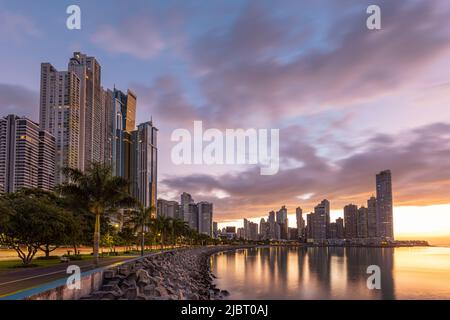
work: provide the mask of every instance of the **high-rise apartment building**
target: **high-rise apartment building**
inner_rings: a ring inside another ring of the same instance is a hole
[[[55,137],[46,131],[39,131],[39,139],[38,174],[38,188],[45,190],[52,190],[55,185],[55,177],[56,167],[55,163],[56,149]]]
[[[304,239],[305,235],[305,221],[302,215],[303,213],[302,208],[298,207],[296,209],[296,221],[298,232],[298,236],[300,239]]]
[[[368,209],[364,207],[360,207],[358,210],[357,217],[357,237],[360,238],[367,238],[368,236]]]
[[[54,138],[47,132],[43,131],[39,131],[39,125],[32,121],[24,117],[19,117],[14,115],[10,115],[0,120],[0,193],[9,193],[17,191],[23,188],[35,188],[40,187],[46,190],[51,190],[54,186],[55,144]],[[45,163],[41,162],[45,159]]]
[[[198,232],[201,233],[211,236],[212,236],[213,211],[213,204],[208,202],[202,201],[197,204],[198,210]]]
[[[180,207],[177,201],[171,201],[163,199],[158,199],[157,202],[157,216],[162,216],[175,219],[179,219],[179,211]]]
[[[348,239],[352,239],[357,238],[358,235],[357,230],[357,222],[358,208],[357,206],[353,204],[349,204],[344,207],[344,214],[345,234],[345,238]]]
[[[336,221],[336,238],[339,239],[343,239],[345,238],[344,225],[344,220],[341,218],[337,218]]]
[[[383,239],[394,240],[393,223],[393,209],[392,186],[391,174],[390,170],[382,171],[376,175],[376,204],[377,226],[377,236]]]
[[[104,112],[104,122],[102,136],[103,134],[104,145],[102,157],[105,164],[109,165],[112,169],[114,175],[115,171],[113,165],[115,165],[113,161],[113,152],[112,147],[115,140],[115,131],[114,127],[116,126],[116,116],[114,106],[114,92],[109,89],[105,90],[102,90],[102,101]]]
[[[367,202],[368,216],[368,237],[371,238],[375,238],[377,235],[377,225],[376,204],[376,198],[372,196]]]
[[[131,172],[132,166],[131,162],[133,157],[132,153],[133,151],[132,138],[135,127],[136,95],[128,89],[127,95],[120,90],[114,89],[114,91],[108,91],[106,95],[106,99],[112,99],[112,101],[105,101],[105,110],[111,114],[110,119],[112,122],[108,125],[111,131],[106,137],[105,144],[109,144],[106,149],[111,149],[110,153],[112,169],[114,175],[123,177],[128,180],[131,180],[133,173]]]
[[[63,167],[80,168],[79,147],[80,149],[80,79],[75,72],[67,71],[57,71],[50,63],[41,63],[41,70],[40,99],[40,127],[42,131],[46,131],[55,137],[56,149],[55,182],[58,184],[64,182],[65,178],[61,171]]]
[[[288,215],[286,206],[283,205],[280,209],[280,210],[276,212],[276,221],[277,223],[280,227],[280,235],[281,239],[288,239]]]
[[[191,217],[191,213],[189,210],[189,205],[194,203],[194,199],[192,197],[189,193],[183,192],[180,197],[180,214],[183,220],[189,224],[192,219]]]
[[[153,126],[152,122],[150,121],[138,125],[137,131],[132,135],[133,153],[134,154],[131,160],[131,170],[133,173],[131,178],[133,187],[132,189],[133,194],[144,207],[156,206],[157,188],[157,159],[158,155],[157,148],[157,128]]]
[[[105,114],[103,90],[101,86],[101,67],[95,57],[91,57],[79,52],[74,52],[68,63],[68,71],[76,74],[80,81],[80,98],[79,109],[80,107],[79,118],[80,125],[79,134],[79,149],[78,154],[79,168],[83,171],[88,168],[91,163],[104,161],[103,154],[105,140],[104,131],[105,121],[104,123]]]
[[[317,219],[321,224],[323,219],[325,219],[325,237],[323,238],[321,237],[320,239],[326,239],[328,236],[328,229],[330,222],[330,202],[326,199],[322,200],[314,209],[314,213],[320,215],[320,219],[318,216]],[[322,232],[322,231],[323,230],[319,231]]]
[[[312,239],[322,240],[327,239],[327,232],[329,224],[330,214],[330,204],[328,200],[324,199],[323,201],[314,208],[314,212],[311,217],[311,221],[312,225],[310,230]]]

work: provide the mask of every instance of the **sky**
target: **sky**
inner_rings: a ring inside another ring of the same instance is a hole
[[[98,59],[102,68],[102,85],[106,88],[132,89],[138,95],[137,123],[152,120],[159,130],[158,197],[178,200],[182,190],[191,193],[195,201],[213,201],[215,219],[225,225],[247,217],[257,219],[286,204],[290,214],[300,205],[307,213],[324,198],[329,199],[335,216],[341,215],[343,206],[349,203],[363,205],[375,191],[375,173],[390,168],[393,177],[395,229],[397,235],[420,236],[427,232],[436,236],[450,236],[450,19],[450,3],[445,0],[421,1],[351,1],[244,0],[136,1],[14,1],[0,0],[0,103],[0,115],[14,113],[38,120],[40,62],[51,62],[58,70],[65,70],[72,51],[81,51]],[[262,176],[257,165],[174,165],[170,153],[175,144],[170,138],[174,129],[183,128],[192,131],[195,120],[203,121],[203,128],[234,129],[263,128],[280,130],[280,170],[276,175]],[[66,7],[75,3],[81,7],[81,30],[67,30]],[[366,9],[370,3],[381,7],[381,30],[368,30]]]

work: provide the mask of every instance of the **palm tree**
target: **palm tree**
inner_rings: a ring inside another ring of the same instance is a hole
[[[134,230],[135,232],[140,229],[141,235],[141,256],[145,255],[144,254],[145,242],[145,229],[151,227],[152,223],[152,217],[155,211],[155,207],[153,206],[146,208],[141,204],[138,209],[131,212],[132,216],[130,221],[134,226]]]
[[[163,216],[157,216],[157,217],[153,222],[154,226],[156,230],[159,234],[160,235],[160,239],[161,251],[164,247],[164,239],[171,227],[171,218],[170,218]]]
[[[128,183],[124,178],[113,176],[111,167],[100,163],[93,163],[84,173],[77,169],[69,168],[63,168],[63,174],[67,177],[68,182],[64,183],[58,187],[59,191],[64,195],[80,203],[91,213],[95,215],[94,244],[93,252],[95,265],[98,265],[99,259],[100,225],[100,218],[108,212],[111,212],[119,208],[123,208],[131,206],[135,204],[135,200],[128,193]]]
[[[177,239],[185,234],[186,227],[187,228],[189,228],[187,223],[183,220],[179,219],[173,219],[172,222],[172,236],[174,243],[175,246],[176,244],[176,239]]]

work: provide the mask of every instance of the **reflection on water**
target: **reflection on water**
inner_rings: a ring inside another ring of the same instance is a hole
[[[218,278],[216,283],[219,288],[229,290],[231,299],[428,299],[450,299],[450,248],[340,248],[312,247],[308,248],[264,247],[219,253],[211,258],[211,269]],[[368,290],[366,283],[369,276],[366,272],[368,265],[378,265],[381,269],[381,290]]]

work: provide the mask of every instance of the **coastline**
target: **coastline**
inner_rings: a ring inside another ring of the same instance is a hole
[[[215,253],[256,247],[256,245],[241,245],[222,246],[181,249],[141,258],[135,261],[105,271],[100,289],[80,298],[80,300],[220,300],[229,294],[228,291],[217,288],[213,281],[215,277],[211,272],[209,265],[209,258]]]

